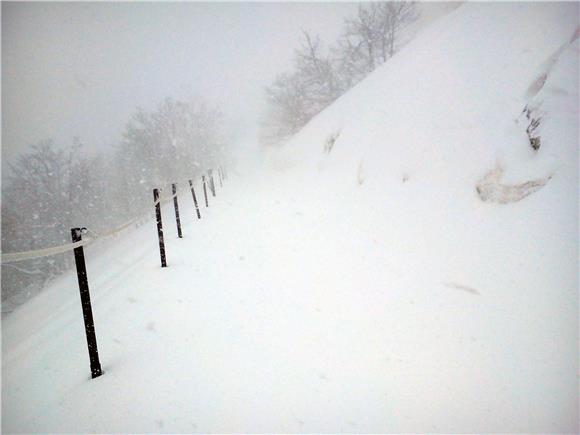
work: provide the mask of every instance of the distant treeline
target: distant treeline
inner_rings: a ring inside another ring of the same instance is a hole
[[[401,30],[418,18],[415,2],[393,1],[381,3],[368,3],[360,5],[356,15],[345,19],[341,34],[335,44],[325,49],[319,37],[304,31],[300,47],[295,52],[294,69],[278,76],[272,84],[266,89],[268,108],[262,122],[260,139],[262,144],[269,145],[277,144],[288,138],[300,129],[312,118],[367,75],[394,55],[400,43]]]
[[[199,176],[202,171],[222,163],[227,150],[225,139],[222,135],[223,123],[221,112],[200,99],[186,102],[167,98],[152,111],[138,109],[126,124],[121,141],[114,148],[113,153],[96,155],[87,152],[80,139],[74,138],[70,145],[56,144],[50,139],[34,144],[9,165],[10,170],[2,185],[2,252],[15,252],[46,248],[71,242],[70,231],[71,227],[85,226],[97,232],[113,228],[121,223],[147,212],[152,204],[152,189],[169,183]],[[2,293],[3,311],[10,310],[12,306],[38,292],[48,281],[72,266],[73,256],[67,253],[10,264],[2,266]]]

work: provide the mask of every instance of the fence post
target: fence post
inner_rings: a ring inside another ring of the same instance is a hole
[[[159,191],[156,187],[153,191],[154,202],[155,206],[157,227],[158,236],[160,253],[161,263],[161,267],[167,267],[166,260],[164,241],[162,223],[161,212],[161,208],[159,197]]]
[[[210,189],[212,193],[213,197],[215,197],[216,196],[214,180],[213,174],[213,170],[212,169],[208,169],[208,172],[210,184]]]
[[[182,232],[181,228],[179,212],[177,194],[176,196],[177,190],[176,183],[172,183],[172,190],[174,205],[175,215],[177,228],[178,238],[182,238]]]
[[[203,188],[205,200],[206,209],[209,205],[208,204],[208,199],[206,185],[205,175],[202,175]]]
[[[189,181],[189,186],[190,184],[193,199],[197,215],[198,219],[201,219],[201,217],[197,201],[195,193],[193,184],[191,178]]]
[[[85,329],[89,355],[90,362],[91,376],[93,379],[102,375],[102,371],[99,359],[93,318],[88,283],[83,246],[74,247],[74,254],[80,293]],[[87,230],[84,228],[71,228],[72,242],[74,243],[82,241],[82,230]]]
[[[218,176],[220,184],[220,188],[223,188],[223,184],[222,175],[221,167],[218,166],[217,172],[218,170]]]

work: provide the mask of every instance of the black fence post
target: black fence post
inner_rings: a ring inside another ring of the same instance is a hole
[[[218,170],[218,176],[220,184],[220,188],[223,188],[223,184],[222,175],[221,167],[218,166],[217,172]]]
[[[189,181],[189,186],[190,184],[193,199],[198,219],[201,219],[201,217],[195,193],[193,184],[191,178]]]
[[[157,227],[159,243],[160,254],[161,262],[161,267],[167,267],[166,260],[164,241],[161,213],[161,207],[159,197],[159,191],[156,187],[153,191],[154,202],[155,206]]]
[[[74,255],[77,272],[85,329],[89,355],[90,363],[91,375],[93,379],[102,375],[102,371],[99,359],[93,318],[90,297],[83,246],[74,247]],[[87,229],[75,228],[71,228],[72,242],[74,243],[82,241],[82,231]]]
[[[216,195],[214,179],[213,174],[213,170],[209,168],[208,172],[210,184],[210,189],[212,193],[212,196],[215,197]]]
[[[177,190],[176,183],[172,183],[172,190],[174,205],[175,215],[177,228],[178,238],[182,238],[182,232],[181,228],[179,212],[177,194],[176,196]]]
[[[208,204],[208,197],[207,193],[206,184],[205,175],[202,175],[203,188],[205,200],[206,209],[209,205]]]

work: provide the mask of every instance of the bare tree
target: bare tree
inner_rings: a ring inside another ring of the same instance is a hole
[[[70,242],[70,228],[79,225],[91,227],[97,230],[106,226],[107,221],[102,212],[106,199],[105,184],[97,182],[103,175],[102,159],[98,157],[87,157],[82,153],[83,146],[79,139],[75,138],[72,145],[64,147],[57,147],[52,140],[46,140],[32,146],[28,152],[21,154],[15,162],[9,165],[11,169],[2,186],[2,252],[24,251],[44,248]],[[70,255],[61,254],[50,257],[28,260],[16,265],[2,265],[2,300],[23,292],[32,294],[40,289],[47,280],[61,273],[71,265],[72,259]]]
[[[314,115],[334,101],[342,92],[339,86],[335,72],[333,62],[328,54],[324,53],[321,41],[318,36],[312,36],[304,30],[300,48],[295,51],[295,57],[296,73],[304,88],[309,102],[308,106],[311,107],[311,114]]]
[[[341,77],[348,85],[356,83],[395,54],[400,37],[401,29],[418,18],[415,2],[393,2],[372,3],[359,6],[356,16],[345,20],[344,30],[340,38],[336,52],[340,60]]]
[[[262,129],[261,142],[267,144],[277,143],[295,133],[313,117],[330,104],[344,91],[340,86],[333,62],[329,54],[325,52],[324,48],[318,36],[314,36],[303,30],[299,48],[295,50],[295,67],[293,73],[280,74],[271,86],[266,89],[266,95],[269,105],[269,109],[262,123]]]
[[[295,133],[317,114],[377,67],[391,58],[398,48],[401,29],[418,17],[414,2],[401,1],[397,2],[371,3],[359,6],[356,17],[346,18],[342,34],[336,46],[326,51],[319,38],[303,31],[299,48],[295,52],[295,66],[293,71],[277,76],[273,84],[266,89],[268,108],[261,126],[261,143],[272,144],[280,142]]]
[[[381,50],[382,62],[386,62],[391,57],[395,54],[400,37],[400,30],[417,19],[419,15],[417,11],[415,2],[401,1],[392,1],[394,2],[379,3],[381,20],[383,26],[381,30]]]
[[[263,144],[271,145],[275,144],[297,132],[310,118],[308,113],[306,91],[302,83],[298,78],[296,74],[282,74],[277,76],[273,84],[266,88],[266,96],[268,104],[268,110],[264,118],[261,123],[261,135],[260,139]]]
[[[119,190],[115,195],[119,197],[127,197],[125,215],[138,213],[148,206],[151,188],[197,176],[201,171],[219,164],[226,152],[226,142],[222,134],[223,124],[223,117],[218,108],[212,107],[201,99],[186,102],[167,98],[150,113],[138,108],[125,127],[122,142],[117,146],[116,161]]]

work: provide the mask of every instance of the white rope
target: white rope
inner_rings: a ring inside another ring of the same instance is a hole
[[[16,253],[2,253],[1,259],[3,264],[21,261],[29,259],[44,257],[66,252],[78,247],[87,245],[96,239],[89,238],[78,242],[71,243],[54,247],[36,250],[18,252]]]
[[[143,216],[139,216],[130,220],[114,229],[108,231],[104,233],[97,233],[91,230],[87,230],[95,235],[94,240],[108,237],[118,233],[122,231],[133,224],[144,218]],[[162,200],[161,198],[157,199],[154,203],[154,208],[158,204],[164,205],[165,204],[177,196],[177,192],[176,194],[170,197]]]
[[[1,253],[1,263],[5,264],[54,255],[70,251],[78,247],[87,245],[104,238],[111,236],[120,232],[143,218],[143,216],[139,216],[113,229],[101,234],[99,234],[93,231],[89,231],[95,236],[84,239],[78,242],[70,243],[49,248],[11,253]],[[156,206],[159,204],[163,205],[165,204],[177,196],[177,193],[168,198],[162,199],[161,197],[156,200],[153,205]]]
[[[78,247],[88,245],[98,240],[109,237],[122,231],[143,218],[143,215],[130,220],[114,229],[108,231],[104,233],[100,234],[88,229],[94,236],[85,239],[78,242],[70,243],[54,247],[13,253],[1,253],[1,264],[5,264],[54,255],[70,251]],[[163,199],[161,197],[156,200],[153,205],[156,206],[159,204],[164,205],[178,195],[177,193],[170,197]],[[163,192],[161,188],[159,192]]]

